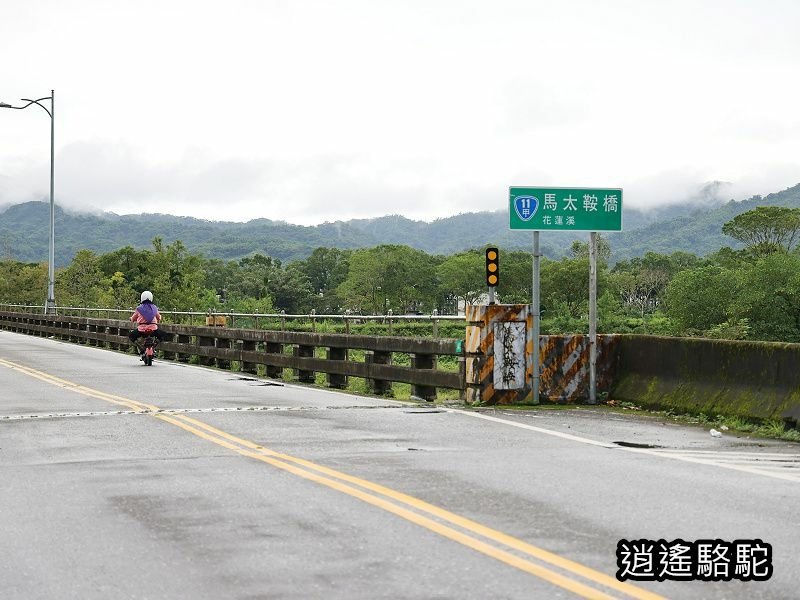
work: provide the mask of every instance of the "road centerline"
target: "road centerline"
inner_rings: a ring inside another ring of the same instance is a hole
[[[1,365],[53,385],[145,413],[208,441],[244,456],[255,459],[358,499],[504,563],[585,598],[608,599],[615,597],[573,578],[577,577],[641,600],[659,600],[662,596],[620,581],[615,578],[550,552],[414,497],[370,481],[340,472],[304,459],[280,453],[248,440],[241,438],[186,415],[77,384],[20,364],[0,359]],[[504,546],[564,571],[568,576],[519,556],[499,546]]]

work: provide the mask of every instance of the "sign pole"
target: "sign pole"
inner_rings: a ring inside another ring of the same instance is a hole
[[[589,387],[589,404],[597,404],[596,391],[596,368],[597,346],[597,232],[592,231],[590,235],[589,253],[590,269],[589,294],[589,350],[590,357],[589,372],[590,376]]]
[[[533,282],[531,310],[534,330],[532,334],[534,343],[532,384],[533,402],[537,404],[540,384],[539,353],[538,343],[540,322],[539,287],[539,231],[590,231],[590,294],[589,321],[590,363],[589,404],[596,404],[597,311],[597,231],[622,231],[623,190],[619,188],[543,187],[523,187],[511,186],[509,190],[509,225],[511,230],[530,230],[534,232]]]
[[[533,233],[533,260],[532,283],[532,311],[531,309],[533,323],[532,340],[532,404],[539,404],[540,396],[540,354],[539,349],[540,327],[540,255],[539,240],[540,232],[536,229]]]

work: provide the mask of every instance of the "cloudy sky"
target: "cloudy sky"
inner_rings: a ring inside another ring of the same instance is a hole
[[[721,180],[724,199],[770,193],[800,183],[800,35],[800,3],[793,0],[600,1],[480,0],[190,0],[77,0],[14,2],[3,2],[0,36],[0,101],[19,104],[19,99],[56,95],[56,201],[64,207],[122,213],[157,212],[233,221],[266,218],[304,224],[395,213],[426,220],[471,211],[505,209],[509,185],[623,187],[626,205],[648,206],[694,197],[706,182]],[[33,105],[24,111],[0,110],[0,206],[48,197],[49,181],[49,119]]]

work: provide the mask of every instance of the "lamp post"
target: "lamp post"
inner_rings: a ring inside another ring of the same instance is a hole
[[[23,110],[33,104],[40,106],[47,113],[51,120],[50,176],[50,216],[49,239],[48,282],[48,286],[47,297],[44,309],[45,314],[54,314],[56,311],[56,307],[54,295],[54,223],[55,219],[54,198],[54,90],[51,90],[51,96],[40,98],[35,100],[25,99],[20,99],[28,104],[21,106],[13,106],[6,103],[0,102],[0,108],[7,108],[19,110]],[[50,100],[51,105],[49,110],[41,101]]]

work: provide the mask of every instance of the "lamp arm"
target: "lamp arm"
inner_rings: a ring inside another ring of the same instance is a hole
[[[22,110],[26,108],[32,104],[35,104],[41,107],[52,119],[52,114],[44,105],[40,103],[43,100],[50,100],[52,97],[46,97],[35,100],[25,99],[20,99],[28,104],[22,106],[16,106],[4,104],[0,107],[5,108],[9,108],[18,110]]]

